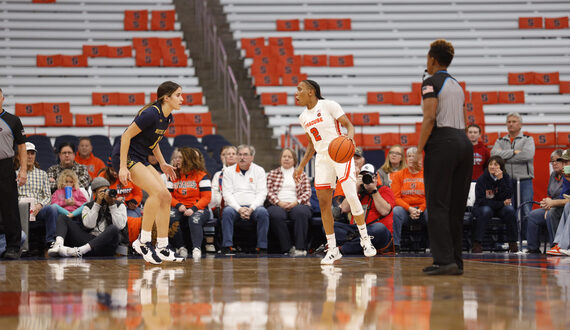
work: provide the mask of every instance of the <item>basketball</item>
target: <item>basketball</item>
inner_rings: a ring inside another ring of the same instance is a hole
[[[345,163],[349,161],[354,155],[355,151],[355,147],[352,141],[348,137],[344,136],[340,136],[331,141],[328,148],[328,153],[332,160],[338,163]]]

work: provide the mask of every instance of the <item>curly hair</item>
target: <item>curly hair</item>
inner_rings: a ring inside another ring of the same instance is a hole
[[[202,154],[198,149],[190,147],[183,147],[178,150],[182,157],[182,162],[180,167],[178,170],[179,174],[187,174],[193,171],[202,171],[207,173],[205,166],[205,162],[204,158]]]
[[[62,189],[66,186],[65,182],[66,178],[71,177],[73,180],[73,188],[79,189],[79,180],[77,174],[73,171],[69,169],[67,169],[62,171],[59,175],[57,179],[57,185],[58,189]]]
[[[438,39],[430,44],[430,49],[428,55],[432,57],[441,65],[446,67],[450,65],[454,56],[454,49],[453,45],[449,42],[443,39]]]

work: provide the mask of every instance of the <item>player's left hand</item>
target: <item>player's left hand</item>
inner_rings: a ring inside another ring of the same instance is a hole
[[[175,173],[176,168],[170,164],[164,163],[159,165],[164,174],[166,174],[169,178],[172,181],[176,180],[176,171]]]

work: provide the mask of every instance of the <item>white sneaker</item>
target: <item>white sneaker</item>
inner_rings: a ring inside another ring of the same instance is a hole
[[[202,255],[201,249],[197,248],[193,248],[192,253],[193,260],[194,259],[200,259]]]
[[[51,257],[59,257],[59,251],[62,246],[62,245],[57,243],[57,241],[55,242],[53,242],[48,250],[48,256]]]
[[[559,250],[562,254],[566,256],[570,256],[570,249],[559,249]]]
[[[158,256],[154,247],[151,242],[147,242],[143,244],[141,243],[139,238],[137,238],[132,244],[133,249],[139,254],[142,255],[144,260],[149,263],[154,264],[158,264],[162,263],[162,259]]]
[[[366,236],[366,238],[360,238],[360,244],[363,249],[364,255],[367,257],[371,257],[376,256],[377,252],[371,241],[372,236]]]
[[[183,262],[185,259],[176,253],[169,247],[168,246],[164,248],[157,248],[156,253],[161,260],[164,261],[179,262]]]
[[[178,249],[177,248],[176,253],[180,255],[181,257],[186,258],[188,257],[188,250],[184,247],[182,247]]]
[[[294,257],[305,256],[307,255],[307,251],[305,250],[297,250],[297,249],[294,251],[290,255]]]
[[[328,250],[325,256],[321,261],[321,264],[325,265],[329,265],[333,264],[336,260],[342,259],[342,255],[338,247],[334,247],[333,249],[328,249]]]
[[[63,246],[61,247],[60,247],[58,252],[61,257],[79,257],[79,259],[82,255],[78,247],[69,247]]]

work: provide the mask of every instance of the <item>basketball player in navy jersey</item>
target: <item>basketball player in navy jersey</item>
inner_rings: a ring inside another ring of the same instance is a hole
[[[142,228],[140,236],[132,244],[134,250],[143,256],[144,260],[152,264],[159,264],[163,261],[181,262],[185,259],[176,254],[168,245],[168,231],[170,212],[171,195],[157,170],[148,161],[148,155],[153,154],[158,161],[163,172],[173,180],[176,176],[174,167],[166,163],[160,149],[159,144],[172,120],[172,110],[179,110],[183,102],[182,89],[178,84],[167,80],[157,88],[157,101],[147,105],[140,110],[133,121],[123,134],[119,143],[114,147],[112,155],[113,168],[118,171],[120,182],[125,185],[129,180],[149,194],[145,204],[142,220]],[[157,242],[156,250],[151,241],[151,232],[155,222],[157,229]]]

